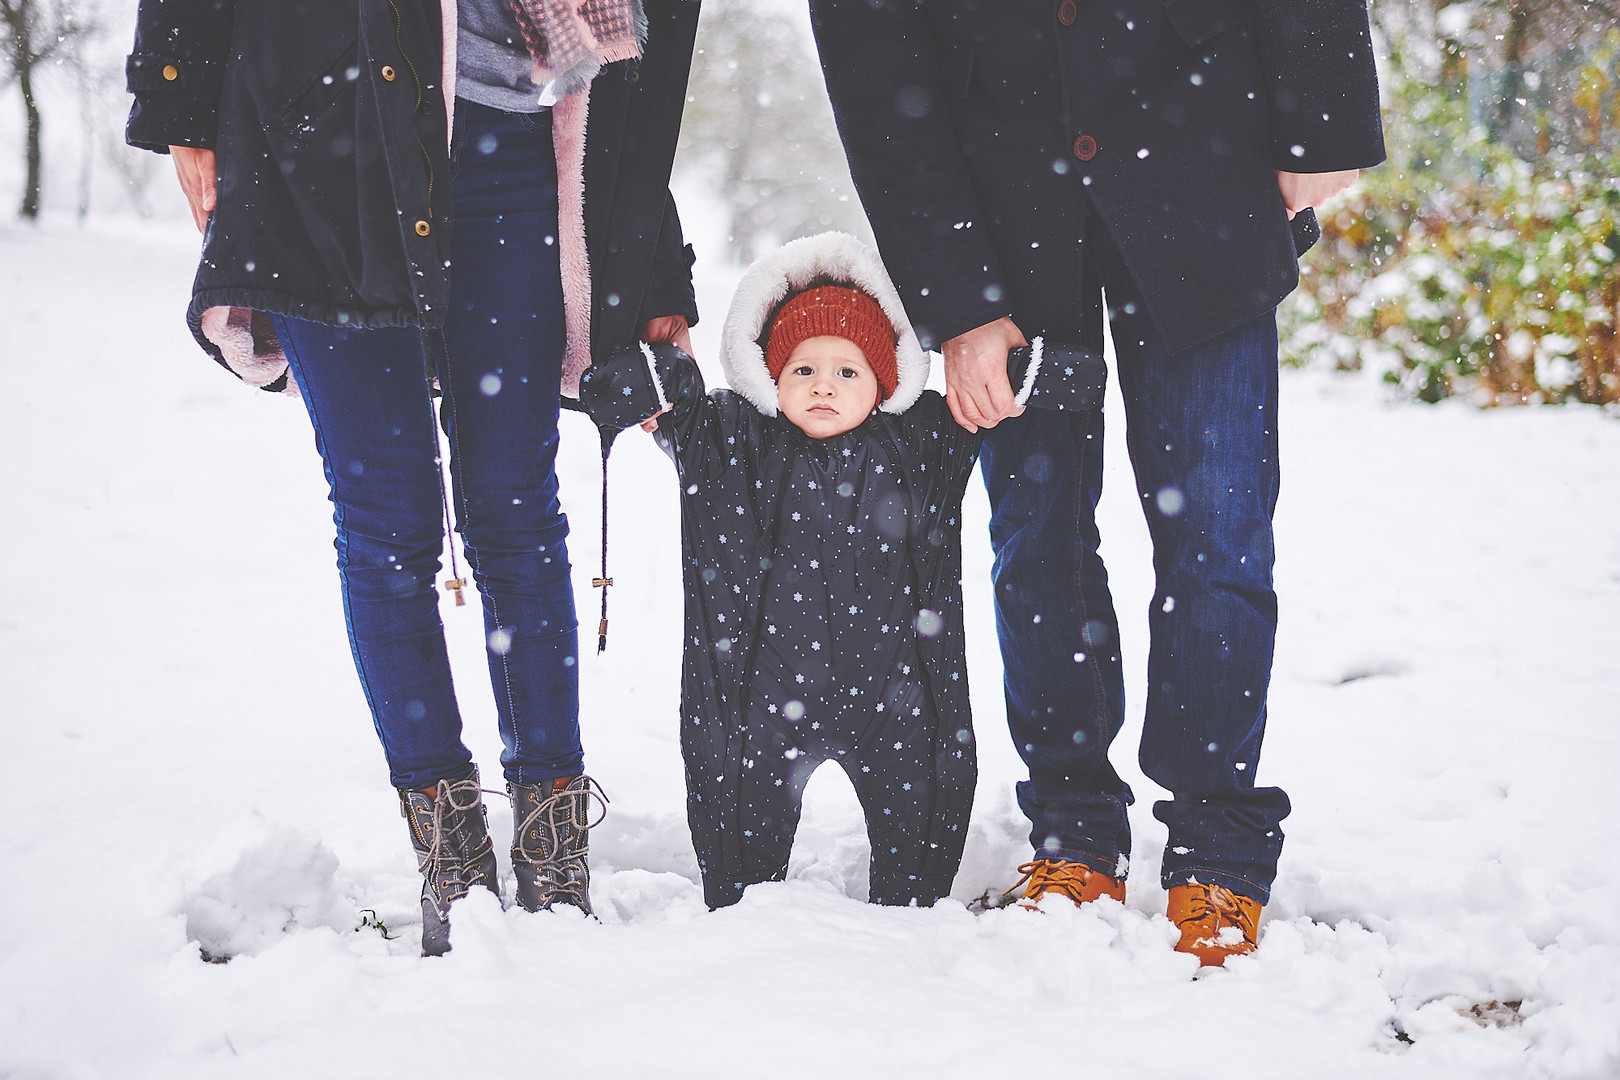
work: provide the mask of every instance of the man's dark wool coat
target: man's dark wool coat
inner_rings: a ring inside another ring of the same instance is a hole
[[[1275,172],[1324,172],[1371,167],[1384,159],[1375,70],[1364,0],[812,0],[812,19],[829,91],[853,175],[885,260],[925,346],[1010,315],[1025,334],[1086,341],[1098,332],[1095,279],[1087,274],[1082,240],[1090,216],[1113,236],[1170,351],[1178,352],[1273,309],[1297,284],[1295,253]]]
[[[187,320],[200,343],[219,360],[221,350],[201,332],[203,313],[211,308],[254,309],[335,325],[441,327],[449,293],[450,176],[442,72],[444,57],[441,4],[429,0],[141,0],[127,83],[136,100],[126,131],[130,144],[163,153],[171,144],[216,150],[219,200],[207,231]],[[697,316],[690,278],[691,261],[667,187],[683,106],[699,5],[689,0],[645,0],[651,29],[643,58],[606,67],[592,86],[584,169],[593,353],[635,340],[640,323],[661,315]],[[266,347],[267,323],[255,318],[255,352]],[[284,381],[264,379],[259,384],[279,390]]]

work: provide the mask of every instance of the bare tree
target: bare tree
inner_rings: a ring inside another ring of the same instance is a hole
[[[92,29],[92,22],[77,0],[0,0],[0,53],[8,69],[0,80],[0,87],[15,79],[19,85],[26,116],[25,149],[26,177],[19,215],[32,220],[38,217],[42,174],[41,145],[41,112],[39,107],[36,78],[46,63],[54,61],[76,61],[76,46]]]
[[[854,191],[810,38],[808,21],[795,21],[787,4],[761,6],[753,0],[711,0],[703,9],[681,137],[680,159],[710,169],[730,215],[730,247],[743,262],[751,261],[762,247],[833,228],[866,235],[867,227]]]

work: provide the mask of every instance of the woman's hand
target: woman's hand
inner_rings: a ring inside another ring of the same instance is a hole
[[[182,190],[186,197],[195,223],[200,233],[205,231],[209,216],[217,205],[216,184],[216,156],[214,150],[171,145],[169,149]]]
[[[1300,173],[1278,172],[1278,184],[1284,200],[1288,217],[1291,221],[1298,212],[1309,207],[1317,207],[1324,201],[1348,189],[1358,177],[1359,169],[1322,173]]]
[[[665,343],[674,344],[690,356],[693,354],[690,338],[689,324],[684,316],[665,316],[650,320],[642,326],[639,335],[640,340],[650,343]],[[655,432],[658,427],[656,415],[642,422],[640,426],[643,431],[650,433]]]
[[[685,317],[676,315],[656,318],[644,323],[639,332],[640,340],[650,343],[668,343],[676,345],[690,356],[693,352],[690,340],[689,326]]]

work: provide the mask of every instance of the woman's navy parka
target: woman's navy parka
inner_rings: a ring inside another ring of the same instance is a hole
[[[219,204],[209,223],[187,318],[193,333],[208,352],[253,385],[285,390],[285,365],[263,312],[273,312],[333,325],[440,327],[449,295],[450,169],[444,71],[454,60],[455,0],[141,0],[134,49],[127,63],[128,87],[136,99],[126,130],[130,144],[163,153],[170,144],[215,149]],[[643,58],[607,66],[592,85],[587,106],[582,94],[567,98],[554,109],[569,350],[563,390],[570,394],[590,356],[635,339],[640,323],[668,314],[696,321],[688,249],[667,187],[683,106],[698,13],[693,0],[645,0],[650,26]]]

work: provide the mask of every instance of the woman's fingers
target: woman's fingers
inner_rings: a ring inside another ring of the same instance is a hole
[[[216,180],[216,158],[214,150],[180,146],[170,146],[170,154],[174,164],[179,182],[199,231],[205,231],[208,218],[217,205]]]
[[[693,356],[688,323],[684,316],[664,316],[650,320],[644,324],[639,335],[643,341],[651,343],[672,343],[689,355]]]

